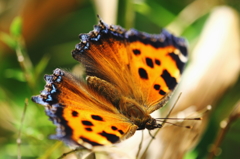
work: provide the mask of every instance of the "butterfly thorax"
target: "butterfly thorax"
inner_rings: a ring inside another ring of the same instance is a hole
[[[99,93],[101,95],[109,101],[116,107],[120,114],[122,114],[128,118],[132,123],[138,126],[138,130],[146,129],[150,130],[161,127],[161,124],[158,124],[155,119],[150,116],[150,115],[146,113],[145,107],[140,105],[140,104],[133,99],[123,96],[118,89],[108,82],[97,77],[89,76],[87,79],[88,86]]]

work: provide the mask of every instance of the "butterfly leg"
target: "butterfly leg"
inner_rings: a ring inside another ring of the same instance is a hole
[[[155,139],[155,136],[151,134],[150,130],[148,130],[149,135],[153,138],[151,139]]]

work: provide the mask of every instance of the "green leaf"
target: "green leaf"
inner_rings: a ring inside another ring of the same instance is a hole
[[[17,44],[14,38],[11,36],[3,32],[0,32],[0,40],[1,40],[7,45],[11,48],[15,50],[15,49],[17,45]]]
[[[11,35],[15,37],[19,37],[21,35],[22,29],[22,21],[21,17],[17,16],[19,17],[15,17],[12,23],[11,22],[10,31]]]
[[[4,73],[4,77],[7,78],[9,78],[14,79],[19,81],[24,82],[26,81],[24,75],[22,71],[18,69],[6,69]]]
[[[184,159],[190,159],[197,158],[198,154],[196,151],[193,151],[186,153],[184,157]]]
[[[38,64],[36,65],[35,70],[35,78],[38,79],[40,74],[44,71],[47,66],[50,59],[49,55],[44,55]]]
[[[147,17],[151,21],[155,24],[159,26],[160,27],[166,26],[168,24],[177,16],[175,15],[169,10],[160,5],[155,1],[148,1],[148,3],[136,3],[134,6],[135,10],[141,14]],[[160,19],[159,17],[163,17],[163,16],[165,17]]]

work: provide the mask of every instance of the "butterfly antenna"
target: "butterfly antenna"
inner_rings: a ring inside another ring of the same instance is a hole
[[[202,118],[154,118],[158,120],[164,119],[171,120],[202,120]]]
[[[165,118],[164,122],[163,120],[163,125],[165,120],[166,122],[167,118],[168,118],[175,107],[182,94],[182,92],[180,92],[180,93],[176,100],[174,104]]]
[[[165,121],[168,120],[202,120],[202,118],[169,118],[169,116],[172,111],[176,105],[178,101],[179,100],[182,93],[180,93],[172,108],[171,108],[169,112],[165,118],[156,118],[157,121],[162,121],[159,119],[163,119],[162,123],[163,122],[162,126],[164,123],[165,123],[180,127],[184,127],[189,129],[190,128],[191,130],[192,126],[183,126],[169,122]]]
[[[193,127],[191,126],[186,126],[180,125],[166,121],[165,122],[165,123],[173,125],[179,127],[188,128],[186,129],[191,129]],[[158,120],[159,121],[163,122],[164,121]]]
[[[100,21],[101,19],[101,18],[99,14],[97,14],[97,17]]]
[[[202,118],[156,118],[156,120],[162,122],[176,126],[181,127],[187,128],[190,129],[193,127],[191,126],[184,126],[173,123],[166,121],[165,120],[165,119],[170,120],[168,119],[173,120],[202,120]]]
[[[97,14],[97,18],[99,19],[99,23],[103,26],[106,25],[103,21],[99,14]]]

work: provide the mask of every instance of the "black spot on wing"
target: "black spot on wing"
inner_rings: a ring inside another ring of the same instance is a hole
[[[123,134],[125,133],[121,130],[118,130],[120,134],[124,135]]]
[[[117,143],[115,142],[119,141],[119,137],[113,134],[108,133],[104,131],[100,132],[102,133],[97,133],[104,137],[106,137],[106,139],[112,143]]]
[[[155,90],[159,90],[160,89],[160,85],[156,84],[155,83],[154,88]]]
[[[161,90],[159,92],[160,95],[165,95],[167,93],[165,91]]]
[[[173,90],[177,84],[177,82],[175,78],[171,76],[169,72],[166,70],[164,70],[161,76],[164,80],[166,84],[170,90]]]
[[[85,120],[83,120],[82,123],[83,125],[88,126],[93,126],[92,122]]]
[[[103,118],[101,116],[97,115],[91,115],[92,119],[100,121],[103,121]]]
[[[117,127],[113,126],[112,127],[111,126],[112,130],[117,130]]]
[[[118,130],[117,127],[113,126],[112,127],[111,126],[112,130],[117,131],[121,134],[123,135],[125,133],[121,130]]]
[[[146,58],[146,62],[149,67],[153,68],[154,67],[153,60],[150,58]]]
[[[92,131],[92,128],[86,128],[84,129],[90,132]]]
[[[72,116],[74,117],[78,117],[78,112],[76,111],[72,111]]]
[[[141,68],[139,68],[138,71],[140,78],[144,79],[148,79],[148,75],[145,69]]]
[[[83,141],[88,143],[92,145],[93,146],[101,146],[103,145],[96,142],[90,140],[84,137],[80,136],[79,138],[83,140]]]
[[[136,55],[140,55],[141,53],[142,52],[138,49],[134,49],[132,50],[135,56]]]
[[[169,53],[168,55],[175,61],[177,66],[180,71],[181,75],[182,74],[185,63],[181,61],[178,55],[174,53]]]
[[[155,64],[159,66],[161,65],[161,64],[160,60],[156,59],[155,60]]]

